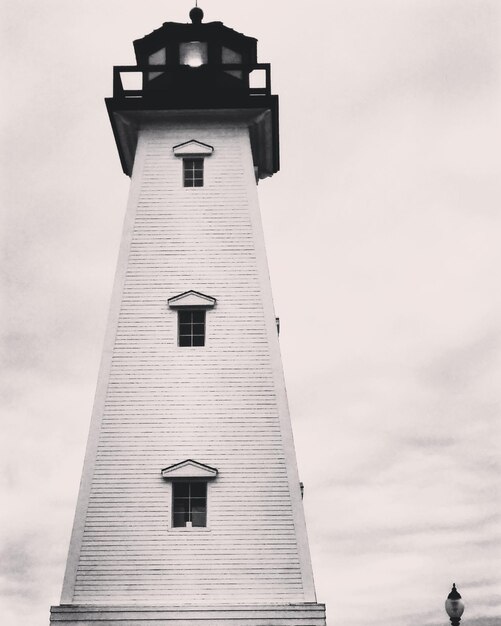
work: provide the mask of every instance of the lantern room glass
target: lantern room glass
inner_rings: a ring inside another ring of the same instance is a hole
[[[207,42],[194,41],[192,42],[184,42],[179,44],[179,56],[181,65],[187,65],[191,67],[198,67],[207,64],[208,60],[208,49]]]

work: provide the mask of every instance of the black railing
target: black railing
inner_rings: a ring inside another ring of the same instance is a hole
[[[142,98],[148,93],[162,91],[168,93],[170,89],[176,91],[176,84],[182,81],[202,79],[210,82],[213,78],[215,86],[220,78],[226,74],[234,77],[241,82],[241,86],[249,96],[271,96],[271,68],[270,64],[259,63],[250,65],[242,64],[232,64],[202,65],[198,67],[163,65],[135,66],[114,66],[113,71],[113,98]],[[124,86],[122,79],[122,74],[140,74],[141,89],[131,89]],[[264,86],[255,87],[251,86],[251,75],[256,70],[260,71],[260,75],[264,73]],[[161,84],[155,79],[161,76],[165,77]]]

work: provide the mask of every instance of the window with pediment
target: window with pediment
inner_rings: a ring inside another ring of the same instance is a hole
[[[178,319],[177,322],[177,345],[181,347],[203,347],[206,343],[206,311],[213,308],[216,303],[216,298],[191,290],[168,299],[169,308],[177,310]]]
[[[172,482],[172,528],[207,528],[208,512],[208,495],[209,483],[218,476],[217,469],[191,459],[188,459],[170,466],[162,470],[162,477],[166,480]]]
[[[182,178],[184,187],[204,187],[204,165],[205,159],[213,154],[215,148],[198,140],[193,139],[184,142],[173,147],[174,156],[182,158],[183,168],[183,174]]]

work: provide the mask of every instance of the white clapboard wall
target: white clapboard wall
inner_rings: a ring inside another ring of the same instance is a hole
[[[62,605],[154,605],[171,606],[282,605],[315,601],[310,561],[260,218],[248,130],[234,122],[174,123],[157,121],[140,130],[122,244],[89,441],[63,591]],[[218,469],[218,477],[208,485],[208,528],[172,529],[171,483],[162,478],[161,469],[189,458]],[[218,300],[206,315],[206,346],[197,348],[177,347],[177,313],[166,304],[169,298],[193,289]],[[203,188],[183,188],[181,159],[174,155],[173,147],[192,138],[214,147],[213,155],[206,157]]]

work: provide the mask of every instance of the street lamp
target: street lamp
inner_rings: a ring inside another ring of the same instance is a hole
[[[464,609],[464,604],[459,593],[456,588],[455,584],[454,582],[452,589],[447,598],[445,604],[445,609],[450,619],[452,626],[459,626],[460,622]]]

